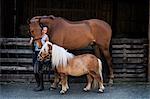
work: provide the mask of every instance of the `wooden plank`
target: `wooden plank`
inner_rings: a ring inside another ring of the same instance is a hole
[[[18,65],[15,66],[11,65],[7,66],[0,66],[0,70],[11,71],[33,71],[33,69],[32,65],[20,66],[21,65],[16,66]],[[43,70],[45,71],[49,71],[50,69],[50,67],[43,65]]]
[[[30,38],[0,38],[0,42],[29,42]]]
[[[145,44],[143,43],[148,43],[148,40],[146,39],[132,39],[126,38],[122,38],[120,39],[112,39],[112,44],[132,44],[130,43],[135,44],[143,44],[141,43]]]
[[[129,58],[125,59],[121,58],[113,58],[112,61],[114,64],[118,64],[123,63],[121,64],[126,63],[133,63],[140,64],[145,62],[145,59],[143,58]]]
[[[128,53],[126,54],[130,53],[133,54],[131,53],[139,54],[143,54],[145,52],[144,49],[132,49],[128,50],[130,49],[125,49],[125,53]],[[113,49],[112,52],[112,54],[124,53],[124,49]]]
[[[134,68],[130,69],[123,68],[121,69],[114,69],[114,74],[122,73],[131,74],[129,73],[133,74],[134,73],[138,75],[138,74],[145,73],[147,71],[144,69],[132,69]]]
[[[15,81],[24,82],[35,82],[34,74],[4,74],[0,75],[0,77],[1,81],[6,82],[7,81],[11,81],[9,82],[14,81],[17,82]],[[44,74],[43,77],[44,81],[50,81],[49,76],[48,78],[48,74]],[[50,75],[51,77],[54,75]],[[52,77],[52,79],[53,79],[53,78]]]
[[[135,69],[142,69],[146,68],[147,64],[115,64],[114,66],[113,64],[113,69],[124,69],[122,68],[130,69],[134,68]]]
[[[33,74],[2,74],[0,77],[1,81],[14,81],[25,82],[29,82],[27,81],[32,82],[33,82],[34,78]]]
[[[32,59],[30,58],[0,58],[0,62],[14,62],[27,63],[32,63]]]
[[[114,49],[118,48],[117,49],[127,48],[125,49],[132,49],[130,48],[135,49],[143,49],[144,47],[144,45],[130,45],[124,44],[122,45],[112,45],[112,48]]]
[[[16,71],[20,70],[31,71],[33,71],[33,67],[27,66],[29,67],[25,67],[15,66],[0,66],[0,70],[11,70],[9,71],[14,70],[18,70]]]
[[[4,42],[0,43],[6,46],[7,44],[7,46],[10,45],[25,46],[29,46],[31,45],[27,42]]]
[[[146,74],[145,73],[137,74],[130,74],[124,73],[122,74],[114,74],[114,76],[118,78],[123,77],[134,78],[138,77],[137,78],[141,77],[144,78],[146,77]]]
[[[144,54],[112,54],[112,57],[135,57],[138,58],[136,57],[141,58],[145,57]]]
[[[114,81],[117,82],[128,82],[126,83],[131,82],[141,82],[146,81],[146,80],[145,76],[144,78],[142,77],[130,78],[124,78],[120,77],[122,78],[114,78]]]
[[[11,53],[14,54],[12,53],[17,54],[32,54],[34,52],[30,49],[0,49],[0,53]]]

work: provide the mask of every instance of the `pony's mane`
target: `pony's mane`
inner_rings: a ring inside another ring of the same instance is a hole
[[[44,47],[45,49],[48,45],[48,44],[52,46],[52,43],[50,42],[46,42],[41,49],[40,52],[44,50]]]
[[[75,56],[73,54],[68,52],[62,47],[58,46],[54,44],[52,46],[52,62],[53,66],[57,66],[56,67],[60,65],[65,66],[67,66],[67,62]]]

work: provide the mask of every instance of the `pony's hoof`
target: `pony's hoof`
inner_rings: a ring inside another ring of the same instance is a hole
[[[113,84],[113,80],[111,78],[109,81],[109,85],[112,86]]]
[[[65,88],[68,90],[69,88],[70,87]]]
[[[66,93],[63,89],[62,91],[61,89],[60,94],[62,94],[62,95]]]
[[[102,93],[105,91],[103,89],[99,89],[99,92]]]
[[[104,90],[105,88],[103,85],[101,89]]]
[[[86,92],[88,92],[90,90],[86,88],[82,89]]]

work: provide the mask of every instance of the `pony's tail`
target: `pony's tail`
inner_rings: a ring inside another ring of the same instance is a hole
[[[99,67],[98,71],[100,78],[99,78],[103,84],[103,82],[102,69],[102,63],[100,59],[98,59],[98,67]],[[99,87],[99,83],[98,82],[94,77],[92,85],[92,89],[98,88]]]
[[[100,59],[98,59],[99,66],[99,70],[100,78],[103,84],[103,80],[102,71],[102,63]]]

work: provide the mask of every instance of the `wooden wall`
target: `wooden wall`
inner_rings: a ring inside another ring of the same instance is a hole
[[[150,83],[150,0],[149,1],[149,24],[148,27],[149,25],[148,31],[149,29],[148,33],[149,41],[149,54],[148,61],[149,59],[148,68],[148,80]]]
[[[2,28],[1,23],[2,25],[1,18],[2,20],[1,11],[2,11],[0,7],[0,34],[2,33]],[[1,6],[1,0],[0,2],[0,6]],[[1,34],[0,36],[1,38]]]
[[[111,51],[113,59],[113,66],[115,78],[115,81],[130,81],[128,82],[135,81],[141,81],[143,82],[148,80],[148,70],[147,72],[148,64],[148,40],[146,39],[131,39],[123,38],[121,39],[113,39],[112,42],[112,46]],[[0,40],[1,44],[0,55],[1,53],[0,64],[0,80],[3,81],[21,81],[26,82],[24,81],[33,82],[34,80],[32,64],[32,51],[29,45],[29,38],[1,38]],[[93,49],[90,47],[87,48],[81,49],[75,52],[76,53],[80,52],[79,51],[83,53],[83,51],[87,53],[92,53]],[[46,68],[44,69],[46,74],[44,78],[48,81],[48,72],[49,68]],[[104,67],[103,65],[105,71],[107,69],[105,66]],[[104,74],[106,74],[106,73],[104,70]]]
[[[78,20],[96,18],[101,19],[107,22],[112,26],[113,32],[113,38],[125,37],[132,38],[147,38],[148,36],[148,29],[147,31],[148,25],[148,2],[149,0],[101,0],[22,0],[24,1],[18,0],[2,0],[2,15],[3,13],[2,22],[2,36],[7,37],[11,37],[16,36],[21,37],[25,37],[27,29],[26,30],[27,23],[26,21],[34,16],[39,15],[48,15],[52,14],[59,17],[63,17],[70,20]],[[6,27],[8,28],[10,29],[6,29]],[[5,34],[7,33],[8,35]]]

